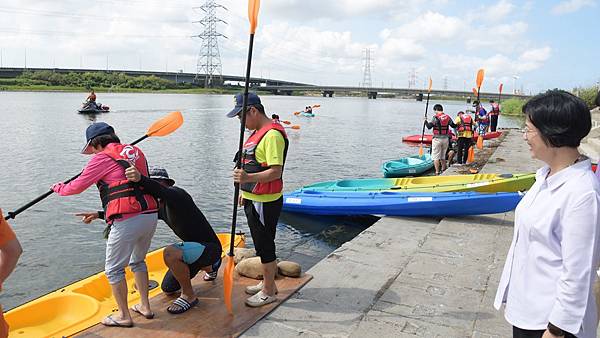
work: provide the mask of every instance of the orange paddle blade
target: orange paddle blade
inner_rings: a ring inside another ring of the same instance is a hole
[[[483,149],[483,136],[481,135],[479,135],[477,139],[477,145],[476,145],[478,149]]]
[[[484,69],[479,69],[478,73],[477,74],[477,78],[476,82],[477,84],[477,88],[480,88],[483,82],[484,76]]]
[[[432,87],[432,81],[431,76],[429,79],[428,92],[430,92]]]
[[[286,120],[282,120],[279,122],[281,122],[288,125],[292,123],[291,122]]]
[[[469,172],[472,174],[477,174],[478,172],[478,170],[476,169],[473,168],[469,169]]]
[[[321,106],[320,104],[316,104],[311,107],[316,108],[317,108]]]
[[[476,97],[478,94],[478,92],[476,88],[472,88],[472,91]]]
[[[301,114],[299,113],[301,112],[295,112],[292,114],[297,115]]]
[[[423,148],[422,143],[419,149],[419,157],[422,157],[423,155]]]
[[[163,118],[155,122],[151,125],[147,131],[146,135],[150,137],[153,136],[165,136],[170,134],[174,131],[178,129],[183,123],[183,118],[181,112],[177,111],[169,114]]]
[[[291,129],[296,129],[296,130],[300,129],[300,126],[298,125],[295,125],[291,126]]]
[[[474,150],[473,146],[470,146],[468,152],[467,163],[470,163],[474,161]]]
[[[499,88],[499,93],[501,94],[502,93],[503,85],[504,84],[500,83]]]
[[[254,35],[257,26],[257,22],[259,9],[260,5],[260,0],[249,0],[248,7],[248,15],[250,23],[250,33]]]
[[[229,313],[233,315],[232,302],[232,296],[234,264],[234,257],[228,255],[226,258],[226,264],[224,268],[224,273],[223,278],[224,284],[223,288],[224,292],[224,298],[225,304]]]

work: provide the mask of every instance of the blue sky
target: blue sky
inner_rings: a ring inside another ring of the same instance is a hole
[[[363,58],[365,47],[372,52],[372,84],[376,86],[408,87],[409,72],[414,69],[417,75],[417,87],[422,87],[430,75],[435,88],[468,89],[472,87],[477,69],[484,68],[486,72],[483,91],[495,91],[502,82],[505,92],[512,92],[515,88],[534,93],[555,87],[569,89],[574,87],[595,85],[600,79],[599,55],[600,0],[526,1],[376,0],[262,0],[253,63],[253,75],[317,84],[358,85],[363,82]],[[159,0],[101,0],[91,1],[3,0],[0,6],[0,48],[3,66],[23,66],[26,48],[28,67],[100,68],[121,69],[161,70],[195,72],[200,41],[189,37],[201,31],[202,27],[191,22],[202,17],[202,12],[191,10],[205,1],[173,0],[166,2]],[[224,74],[243,74],[248,41],[247,0],[216,0],[229,9],[216,11],[228,24],[219,26],[219,30],[229,38],[219,40]]]

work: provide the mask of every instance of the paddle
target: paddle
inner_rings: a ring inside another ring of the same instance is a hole
[[[476,114],[480,113],[479,112],[479,108],[481,107],[480,96],[480,90],[484,77],[484,69],[479,69],[476,80],[477,84],[477,101],[479,106],[476,108],[477,110]],[[477,141],[477,148],[479,149],[483,149],[483,137],[480,132]]]
[[[241,168],[241,161],[245,128],[247,102],[248,96],[252,55],[254,37],[256,29],[258,13],[259,12],[260,0],[249,0],[248,5],[248,14],[250,25],[250,30],[249,45],[246,70],[244,94],[241,115],[238,154],[236,164],[236,168]],[[230,246],[224,271],[224,296],[225,304],[229,313],[233,314],[232,304],[231,300],[233,284],[234,254],[233,255],[236,224],[237,209],[240,191],[240,187],[239,183],[235,183],[231,232]]]
[[[425,113],[424,115],[426,121],[427,119],[428,105],[430,97],[430,93],[432,85],[432,80],[430,76],[429,81],[429,83],[427,97]],[[421,137],[420,142],[421,140],[419,151],[419,157],[422,157],[423,155],[423,140],[426,123],[424,120]]]
[[[148,129],[145,135],[129,144],[134,145],[149,137],[159,137],[168,135],[180,127],[183,122],[183,118],[180,112],[173,112],[166,116],[154,122]],[[4,220],[13,219],[19,214],[52,194],[54,190],[49,190],[49,191],[39,196],[30,202],[12,212],[8,212]],[[63,182],[68,183],[80,176],[82,174],[80,173]]]
[[[499,91],[498,104],[500,104],[502,91],[503,89],[503,85],[501,82],[499,86]]]
[[[289,125],[291,124],[291,121],[285,120],[280,120],[280,122],[284,124]]]

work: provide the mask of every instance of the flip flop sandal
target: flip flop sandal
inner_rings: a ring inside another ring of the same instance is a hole
[[[214,272],[206,272],[204,276],[203,275],[203,280],[206,281],[212,281],[216,279],[217,277],[218,272],[216,271],[212,271]]]
[[[181,297],[178,297],[172,304],[172,305],[167,308],[167,311],[172,314],[180,314],[185,312],[198,304],[199,302],[198,298],[191,302],[189,302],[185,299]],[[178,308],[174,309],[172,309],[172,308],[175,304]]]
[[[153,319],[155,315],[154,314],[153,312],[148,313],[150,314],[145,314],[140,311],[138,305],[139,304],[137,304],[130,308],[130,310],[141,315],[147,319]]]
[[[113,315],[109,315],[102,320],[101,323],[102,324],[106,326],[113,327],[118,327],[129,328],[133,327],[133,323],[121,323],[116,320],[111,316]]]

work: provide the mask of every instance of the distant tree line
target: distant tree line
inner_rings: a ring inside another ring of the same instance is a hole
[[[14,80],[15,85],[27,86],[36,85],[61,86],[91,88],[122,88],[145,89],[156,90],[169,89],[192,88],[191,84],[187,83],[177,83],[154,76],[129,76],[124,73],[112,72],[108,73],[102,72],[94,72],[76,73],[72,72],[66,73],[59,73],[51,71],[37,71],[33,72],[25,72]]]

